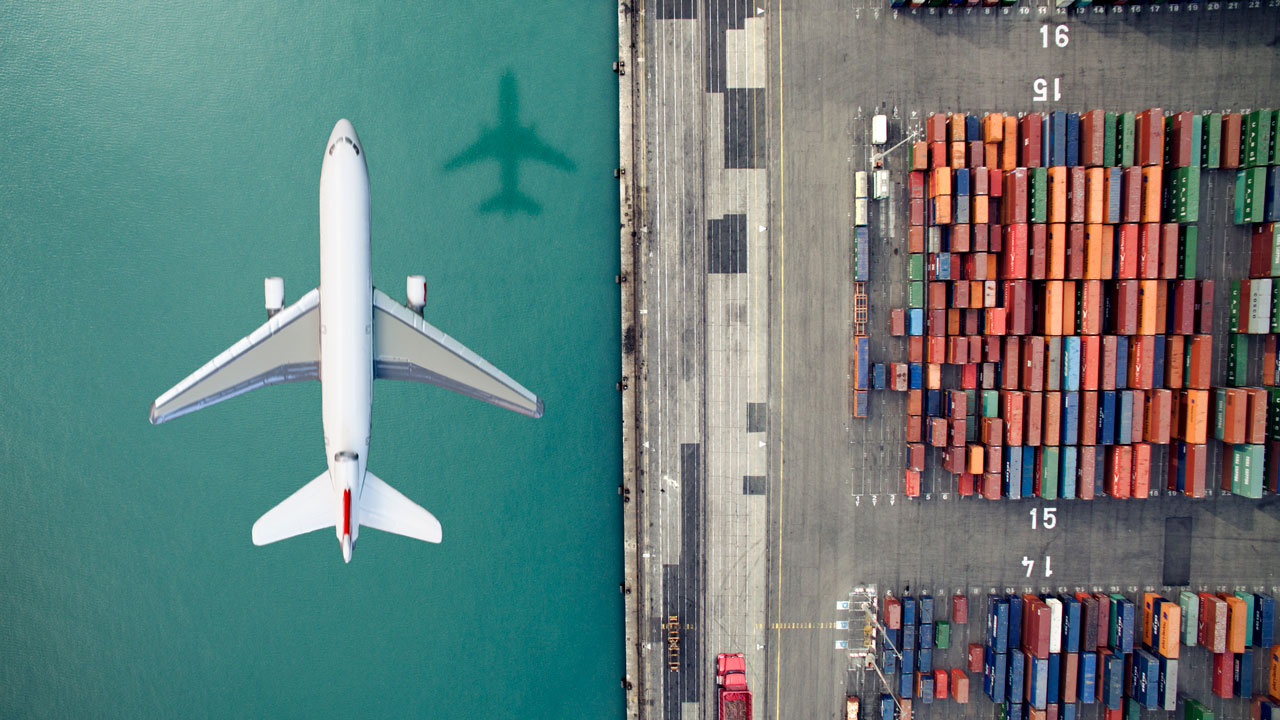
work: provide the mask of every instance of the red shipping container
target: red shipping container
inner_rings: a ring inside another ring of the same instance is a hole
[[[923,418],[918,415],[908,415],[906,426],[906,439],[908,443],[919,443],[923,441],[923,434],[922,430],[923,424]]]
[[[1102,298],[1103,282],[1099,280],[1085,280],[1080,283],[1080,333],[1085,336],[1098,335],[1102,333],[1103,309]],[[1081,373],[1087,372],[1082,358]]]
[[[1081,114],[1080,119],[1079,148],[1079,161],[1081,165],[1092,167],[1101,166],[1104,162],[1104,145],[1105,137],[1104,110],[1096,109]]]
[[[1234,655],[1229,652],[1213,654],[1213,666],[1212,691],[1215,696],[1228,699],[1233,698],[1233,687]]]
[[[926,249],[924,226],[916,225],[910,225],[908,228],[908,249],[910,253],[924,253]],[[922,201],[912,200],[911,203]]]
[[[958,704],[967,704],[969,700],[969,679],[966,673],[960,668],[953,668],[951,671],[951,689],[953,697]]]
[[[1015,279],[1027,277],[1028,228],[1025,223],[1004,225],[1003,240],[1004,251],[1001,257],[1001,274],[1003,278]]]
[[[988,223],[988,245],[987,250],[991,253],[999,253],[1003,251],[1003,232],[1002,225],[995,223]],[[995,268],[998,264],[994,254],[989,259],[989,268]],[[989,270],[989,279],[995,279],[996,275],[993,271]]]
[[[1107,470],[1105,478],[1105,490],[1108,495],[1115,498],[1129,498],[1132,493],[1131,485],[1132,477],[1132,447],[1124,445],[1107,446]]]
[[[1001,494],[1001,489],[1002,475],[998,473],[989,473],[982,476],[982,481],[981,494],[984,499],[991,500],[996,500],[1000,498]]]
[[[1179,280],[1173,283],[1173,300],[1171,332],[1179,334],[1194,334],[1195,315],[1196,284],[1194,280]]]
[[[1224,113],[1222,120],[1220,158],[1220,168],[1225,169],[1239,168],[1240,163],[1241,133],[1242,127],[1242,115],[1238,113]]]
[[[1228,612],[1227,604],[1223,599],[1207,592],[1199,592],[1198,596],[1199,600],[1199,609],[1197,631],[1197,642],[1215,655],[1226,653]]]
[[[1020,224],[1027,223],[1028,179],[1025,167],[1003,173],[1003,194],[1001,204],[1001,222],[1005,224]]]
[[[1024,411],[1025,393],[1018,391],[1003,391],[1001,395],[1002,406],[1001,410],[1006,436],[1006,444],[1013,446],[1019,446],[1023,444]]]
[[[1035,447],[1041,445],[1042,423],[1043,394],[1039,392],[1028,392],[1025,399],[1024,416],[1025,423],[1023,440],[1025,445]]]
[[[1076,489],[1077,497],[1082,500],[1091,500],[1095,497],[1096,455],[1092,448],[1086,448],[1077,455],[1077,480]],[[1095,423],[1083,423],[1082,427],[1091,425]]]
[[[1246,437],[1245,442],[1251,444],[1263,444],[1266,440],[1267,398],[1267,392],[1261,388],[1247,388],[1245,391],[1248,405],[1247,416]]]
[[[1136,223],[1141,221],[1142,199],[1142,167],[1133,166],[1124,168],[1122,175],[1121,218],[1121,223]]]
[[[1173,391],[1165,389],[1156,389],[1149,393],[1145,417],[1145,425],[1142,437],[1148,442],[1161,445],[1168,444],[1170,440],[1173,400]]]
[[[1023,338],[1023,359],[1021,388],[1032,391],[1043,391],[1045,374],[1044,370],[1047,346],[1046,339],[1037,335]]]
[[[924,225],[924,201],[917,199],[910,199],[908,205],[909,225],[914,226],[920,226]]]
[[[1078,444],[1084,446],[1092,446],[1097,444],[1097,425],[1096,421],[1098,409],[1098,392],[1081,392],[1080,397]]]
[[[1099,386],[1099,376],[1101,368],[1101,338],[1096,335],[1087,335],[1081,338],[1080,385],[1081,390],[1097,390]]]
[[[1042,117],[1040,113],[1028,113],[1019,120],[1019,134],[1020,144],[1019,165],[1026,168],[1041,167]]]
[[[952,612],[951,621],[953,625],[963,625],[967,624],[968,608],[968,600],[966,595],[961,594],[957,594],[952,596]]]
[[[1138,277],[1140,269],[1141,243],[1138,224],[1130,224],[1120,225],[1116,240],[1115,277],[1125,279],[1133,279]]]
[[[1153,388],[1154,368],[1154,350],[1155,342],[1153,336],[1134,336],[1130,340],[1128,357],[1129,363],[1127,374],[1127,383],[1130,388],[1147,389]],[[1135,407],[1135,414],[1140,410]]]
[[[1270,273],[1272,264],[1273,248],[1272,242],[1273,238],[1272,224],[1254,224],[1251,239],[1251,250],[1249,276],[1256,278],[1270,277]]]
[[[1000,198],[1003,194],[1003,181],[1004,175],[1002,170],[994,167],[987,168],[988,182],[988,190],[987,194],[995,198]]]
[[[1052,615],[1051,610],[1046,603],[1035,596],[1023,594],[1022,647],[1024,651],[1033,657],[1040,659],[1047,659],[1050,651],[1050,635],[1052,628]]]
[[[1248,396],[1242,388],[1216,388],[1215,392],[1221,405],[1220,435],[1218,439],[1225,443],[1232,444],[1243,444],[1246,440],[1246,427],[1248,420]],[[1228,481],[1224,489],[1230,490],[1230,470],[1229,463],[1224,463],[1224,475]]]
[[[922,171],[912,171],[908,173],[908,181],[909,199],[923,199],[925,196],[926,173]]]
[[[901,601],[891,595],[885,595],[882,621],[886,628],[892,630],[897,630],[901,628]]]
[[[925,138],[926,142],[945,142],[947,139],[947,115],[940,113],[932,113],[926,117],[925,128]]]
[[[1101,372],[1099,383],[1099,390],[1115,390],[1117,355],[1117,337],[1113,335],[1101,336],[1102,350],[1102,357]]]
[[[1131,434],[1133,442],[1140,442],[1143,438],[1145,415],[1146,394],[1139,390],[1130,390],[1128,392],[1132,395]]]
[[[920,471],[908,469],[905,471],[904,494],[908,497],[919,497],[921,484]]]
[[[949,430],[949,424],[945,418],[929,418],[926,425],[928,432],[928,440],[929,444],[935,447],[946,447],[947,445]]]
[[[1130,490],[1133,498],[1138,499],[1145,499],[1149,496],[1150,486],[1151,460],[1151,446],[1146,443],[1135,443],[1132,447],[1132,481]]]
[[[974,491],[975,475],[968,473],[963,473],[958,476],[957,489],[957,493],[963,497],[968,497],[973,495]]]
[[[1209,334],[1213,331],[1214,285],[1212,280],[1203,280],[1198,283],[1199,290],[1197,300],[1197,332],[1203,334]]]
[[[975,140],[967,143],[968,153],[967,163],[969,168],[978,168],[986,165],[984,144],[980,141]]]
[[[1180,389],[1183,385],[1184,358],[1185,338],[1179,335],[1167,335],[1166,339],[1164,373],[1164,386],[1173,389]]]
[[[1209,388],[1210,384],[1210,373],[1212,362],[1212,335],[1195,335],[1188,338],[1186,349],[1186,353],[1189,357],[1186,363],[1188,371],[1183,379],[1184,384],[1187,388],[1202,390]]]
[[[1087,175],[1085,167],[1070,167],[1068,171],[1068,201],[1067,222],[1072,223],[1086,223]],[[1097,222],[1104,222],[1100,218]]]
[[[1037,223],[1030,225],[1030,236],[1029,271],[1032,280],[1046,280],[1048,266],[1047,229],[1044,224]]]
[[[1160,271],[1160,240],[1161,226],[1157,223],[1144,223],[1140,227],[1138,248],[1139,252],[1138,263],[1138,276],[1147,279],[1159,278]]]
[[[1062,703],[1067,704],[1076,702],[1077,696],[1078,672],[1078,653],[1070,652],[1064,652],[1061,656],[1061,681],[1059,697]]]
[[[1004,427],[1003,418],[983,418],[981,435],[983,443],[989,446],[999,446],[1003,444],[1004,436]]]
[[[1139,287],[1137,280],[1120,280],[1115,283],[1115,297],[1111,308],[1113,324],[1113,332],[1118,335],[1135,335],[1138,331]]]
[[[907,468],[920,471],[924,470],[925,456],[925,446],[922,444],[908,444],[907,449],[907,459],[908,457]]]
[[[968,667],[971,672],[980,672],[983,668],[983,647],[981,643],[971,643],[968,647]]]
[[[1170,165],[1176,167],[1186,167],[1192,165],[1192,112],[1184,111],[1172,115],[1171,128],[1171,133],[1167,140],[1165,161]],[[1199,165],[1199,158],[1196,158],[1196,164]]]
[[[1006,333],[1006,314],[1004,308],[987,308],[985,311],[984,334],[1003,335]]]
[[[1020,373],[1018,372],[1020,355],[1018,337],[1005,338],[1004,352],[1001,379],[1001,388],[1005,390],[1016,390],[1020,388]]]
[[[1076,223],[1068,225],[1067,246],[1067,277],[1074,279],[1081,279],[1085,277],[1086,257],[1085,232],[1085,225]]]
[[[1135,131],[1136,151],[1135,161],[1140,165],[1147,166],[1158,166],[1162,164],[1164,156],[1163,148],[1164,144],[1164,120],[1162,108],[1152,108],[1137,114]]]
[[[915,171],[922,171],[927,169],[929,150],[928,143],[921,141],[912,143],[910,170]]]
[[[924,363],[924,338],[921,336],[910,336],[908,339],[908,362],[913,363]]]
[[[913,389],[908,391],[907,396],[907,411],[909,415],[919,416],[923,414],[923,390],[919,389]]]
[[[961,385],[963,389],[976,389],[978,386],[978,364],[972,362],[962,366],[961,373]]]

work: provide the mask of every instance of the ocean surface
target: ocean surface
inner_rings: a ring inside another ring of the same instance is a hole
[[[617,241],[617,103],[615,6],[598,2],[178,2],[7,2],[0,5],[0,624],[0,718],[270,717],[612,718],[623,714],[619,448]],[[260,548],[250,542],[252,522],[324,469],[318,382],[268,387],[156,427],[147,422],[151,400],[265,321],[262,278],[283,275],[288,303],[319,283],[318,184],[324,141],[342,116],[354,122],[367,156],[372,188],[374,284],[401,299],[406,273],[428,277],[427,318],[545,399],[546,415],[536,421],[428,385],[375,382],[370,470],[438,516],[445,540],[435,546],[366,529],[348,566],[330,529]],[[531,146],[548,162],[470,160]],[[528,132],[500,129],[501,108]]]

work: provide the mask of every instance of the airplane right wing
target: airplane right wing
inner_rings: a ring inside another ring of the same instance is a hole
[[[293,304],[273,316],[262,326],[221,353],[155,400],[151,407],[150,418],[152,424],[158,424],[267,385],[319,378],[319,289],[313,289]]]
[[[448,161],[444,166],[444,170],[453,170],[487,158],[497,157],[498,144],[494,130],[485,130],[473,144]]]
[[[478,355],[428,323],[424,319],[375,288],[373,293],[374,307],[374,378],[421,382],[435,385],[535,418],[543,415],[543,402],[535,395]]]

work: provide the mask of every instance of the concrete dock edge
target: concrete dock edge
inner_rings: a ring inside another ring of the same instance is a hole
[[[641,406],[638,359],[638,296],[640,225],[637,217],[641,208],[639,180],[642,175],[642,154],[638,143],[643,137],[642,73],[637,68],[643,34],[635,6],[626,0],[620,0],[618,7],[618,54],[615,69],[619,82],[619,133],[620,269],[617,278],[620,294],[621,350],[621,400],[622,458],[620,494],[622,499],[624,580],[620,588],[624,598],[625,674],[621,681],[626,696],[626,718],[640,718],[646,690],[642,665],[642,617],[645,588],[642,575],[643,544],[639,537],[644,501],[641,485],[641,444],[639,416]]]

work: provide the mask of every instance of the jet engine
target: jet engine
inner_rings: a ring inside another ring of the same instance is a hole
[[[407,277],[406,284],[407,307],[417,314],[422,315],[425,306],[426,288],[425,276],[421,275],[412,275]]]
[[[284,305],[284,282],[282,277],[266,277],[264,281],[264,287],[265,305],[268,318],[272,317],[283,309]]]

